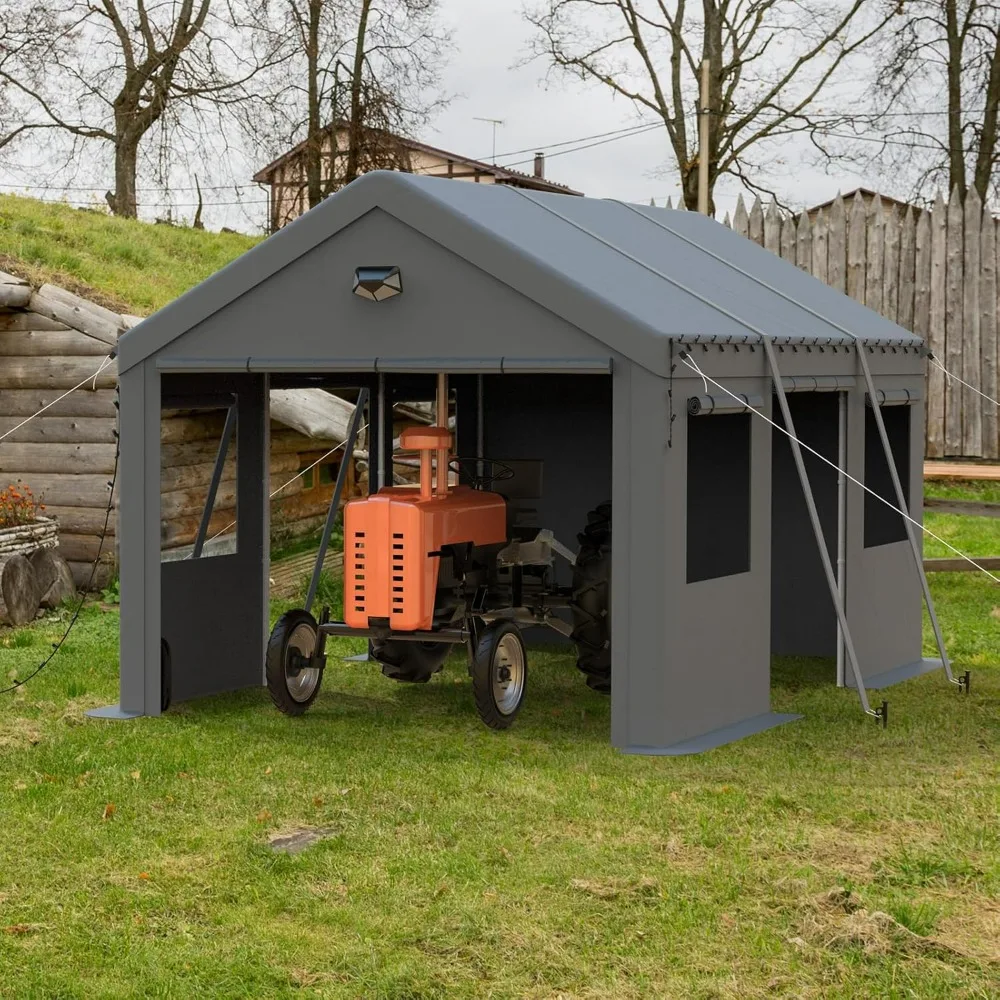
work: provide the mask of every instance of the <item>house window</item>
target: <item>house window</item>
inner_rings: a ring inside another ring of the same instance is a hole
[[[688,418],[687,434],[687,582],[691,583],[748,572],[750,566],[751,414],[724,414]]]
[[[303,492],[329,486],[335,483],[340,461],[334,456],[323,457],[323,452],[300,455],[300,470],[304,470],[301,475]],[[319,464],[315,464],[320,458]]]

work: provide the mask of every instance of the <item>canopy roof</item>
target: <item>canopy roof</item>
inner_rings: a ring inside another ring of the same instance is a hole
[[[381,209],[637,363],[645,365],[650,349],[668,339],[689,343],[755,343],[768,336],[780,344],[816,344],[920,345],[920,339],[710,218],[693,213],[626,204],[622,202],[530,192],[504,186],[467,184],[395,172],[373,172],[358,179],[124,335],[119,342],[122,371],[139,363],[371,211]],[[620,323],[606,322],[610,312]]]

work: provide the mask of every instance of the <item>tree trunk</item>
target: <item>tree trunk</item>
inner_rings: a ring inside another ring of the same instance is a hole
[[[136,179],[138,140],[119,135],[115,149],[115,191],[111,207],[115,215],[127,218],[137,218]]]
[[[948,91],[949,187],[953,191],[957,188],[963,203],[966,193],[966,177],[965,170],[962,103],[963,38],[958,23],[958,0],[945,0],[945,8],[948,57],[947,69]]]
[[[1000,31],[998,31],[990,64],[990,68],[984,103],[983,127],[980,136],[975,168],[974,185],[984,206],[988,203],[989,188],[997,155],[998,131],[998,111],[1000,111]]]
[[[16,554],[5,559],[0,567],[0,619],[16,626],[21,626],[33,621],[39,607],[40,597],[37,578],[31,563],[24,555]]]
[[[345,170],[344,185],[348,184],[358,176],[360,163],[360,149],[363,135],[362,110],[362,77],[364,70],[367,24],[372,0],[362,0],[356,40],[351,82],[349,136],[347,163]]]
[[[76,596],[76,589],[71,569],[66,559],[55,550],[49,549],[38,549],[30,555],[29,560],[36,576],[41,606],[45,608],[55,608],[65,601],[70,600]]]
[[[322,128],[319,86],[319,69],[320,23],[323,5],[323,0],[309,0],[308,14],[309,18],[306,54],[307,58],[308,90],[308,141],[306,151],[306,169],[308,202],[310,208],[315,207],[323,199],[322,180]],[[333,122],[333,142],[337,140],[337,123]]]

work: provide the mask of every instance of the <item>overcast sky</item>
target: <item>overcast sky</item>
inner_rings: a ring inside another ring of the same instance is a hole
[[[547,145],[630,126],[639,120],[632,106],[601,87],[584,85],[560,76],[545,85],[545,63],[517,66],[526,53],[533,28],[523,20],[521,0],[496,0],[492,4],[465,0],[442,0],[443,19],[453,28],[455,47],[443,81],[447,92],[464,94],[440,115],[422,138],[451,151],[488,159],[492,148],[491,125],[473,120],[477,117],[502,119],[505,124],[497,129],[497,153]],[[676,204],[680,185],[663,130],[657,129],[583,150],[547,156],[546,176],[591,195],[647,203],[652,197],[661,206],[669,195]],[[793,169],[776,167],[767,178],[792,205],[813,205],[865,182],[863,177],[840,169],[833,177],[807,165],[792,164]],[[719,217],[733,209],[740,187],[726,177],[717,186],[716,199]],[[497,159],[502,163],[531,157],[527,155]],[[531,171],[530,162],[518,168]]]
[[[676,204],[680,187],[662,128],[577,150],[559,152],[558,144],[635,125],[639,119],[633,107],[604,88],[557,76],[546,84],[546,65],[540,61],[523,64],[534,29],[522,18],[522,0],[441,0],[442,22],[453,30],[454,46],[444,71],[442,87],[456,98],[419,136],[423,141],[459,154],[486,160],[492,157],[493,137],[491,125],[476,118],[502,119],[496,135],[497,162],[531,172],[534,149],[547,150],[546,176],[592,196],[663,205],[669,195]],[[103,192],[111,182],[93,160],[79,164],[76,174],[47,161],[44,148],[31,157],[37,167],[27,166],[18,174],[0,174],[0,189],[74,203],[103,205]],[[801,158],[793,145],[787,152],[784,165],[772,164],[760,179],[792,206],[813,205],[863,184],[900,196],[885,183],[840,169],[830,177]],[[263,165],[251,152],[245,164],[231,164],[241,190],[205,190],[205,223],[212,230],[226,225],[244,231],[262,231],[266,220],[266,194],[250,182],[253,171]],[[191,179],[184,173],[171,197],[175,216],[189,219],[193,214]],[[715,189],[718,217],[733,211],[740,188],[736,182],[724,176]],[[144,218],[167,214],[163,195],[155,195],[140,176],[140,212]],[[84,185],[69,190],[27,188],[26,184]],[[54,179],[36,180],[45,167],[54,169]],[[527,150],[517,156],[502,155],[517,150]],[[220,177],[214,183],[232,183]]]

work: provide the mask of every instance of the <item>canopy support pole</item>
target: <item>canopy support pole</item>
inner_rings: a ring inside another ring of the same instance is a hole
[[[201,557],[215,503],[216,497],[228,451],[230,440],[236,427],[237,415],[237,403],[235,402],[229,406],[218,450],[206,500],[194,545],[191,558],[196,559]]]
[[[838,470],[837,493],[837,519],[838,533],[837,576],[838,590],[841,602],[846,606],[847,493],[847,479],[844,471],[847,463],[848,399],[846,391],[839,391],[838,396]],[[844,688],[846,668],[843,630],[838,618],[837,629],[837,648],[836,685]]]

